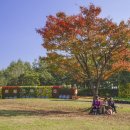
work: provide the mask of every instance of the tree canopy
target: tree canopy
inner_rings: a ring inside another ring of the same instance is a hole
[[[67,15],[63,12],[59,12],[54,16],[51,15],[47,17],[46,25],[42,28],[36,31],[42,36],[43,40],[43,47],[47,49],[47,57],[43,58],[46,60],[56,73],[70,73],[76,79],[82,81],[87,81],[91,87],[94,95],[98,95],[98,89],[102,80],[105,80],[115,73],[124,70],[130,71],[130,61],[129,63],[130,53],[129,47],[130,41],[130,23],[129,19],[127,22],[122,21],[118,24],[113,22],[111,19],[98,17],[101,12],[101,8],[97,7],[92,4],[91,3],[89,7],[85,7],[81,6],[79,14],[75,15]]]

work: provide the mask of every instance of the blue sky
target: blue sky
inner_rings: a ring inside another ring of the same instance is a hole
[[[101,16],[104,17],[109,17],[113,19],[113,21],[118,22],[122,20],[128,20],[130,17],[130,0],[0,0],[0,69],[4,69],[5,68],[9,65],[11,61],[15,61],[19,59],[26,61],[33,62],[33,60],[38,58],[40,56],[45,56],[46,52],[41,45],[43,43],[40,35],[36,33],[35,29],[38,28],[44,27],[46,20],[46,16],[50,15],[50,14],[54,15],[56,12],[63,11],[70,15],[75,14],[79,12],[79,8],[80,4],[85,6],[90,4],[88,3],[92,3],[102,8],[102,11]]]

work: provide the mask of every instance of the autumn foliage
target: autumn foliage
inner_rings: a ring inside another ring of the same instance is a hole
[[[80,13],[76,15],[67,16],[64,12],[58,12],[55,17],[51,15],[47,17],[46,25],[42,28],[36,31],[42,36],[43,40],[43,47],[47,49],[47,57],[45,58],[52,67],[55,72],[63,73],[72,73],[75,78],[80,81],[88,81],[90,86],[93,90],[94,94],[98,94],[98,89],[100,85],[101,80],[105,80],[115,73],[122,70],[126,70],[130,71],[130,61],[129,63],[130,53],[129,47],[130,41],[130,21],[126,22],[122,21],[118,24],[113,22],[111,19],[98,17],[101,12],[101,8],[97,7],[92,4],[88,7],[80,7]]]

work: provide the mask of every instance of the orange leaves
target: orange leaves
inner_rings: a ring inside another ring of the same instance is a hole
[[[122,60],[119,61],[112,65],[113,70],[123,71],[122,70],[130,71],[130,62],[126,61],[120,61]]]
[[[51,16],[51,15],[47,17],[47,21],[45,27],[36,31],[42,36],[44,42],[43,45],[48,51],[54,53],[48,53],[47,58],[48,62],[54,67],[56,71],[62,73],[63,70],[66,73],[73,73],[74,75],[78,73],[74,78],[81,79],[87,79],[91,80],[101,78],[107,78],[116,72],[124,69],[126,70],[130,70],[129,60],[130,56],[130,51],[128,48],[128,43],[130,40],[130,30],[128,27],[129,21],[127,24],[123,21],[118,25],[110,19],[104,18],[100,18],[97,16],[101,13],[101,8],[94,6],[92,3],[88,8],[84,7],[80,7],[80,13],[76,15],[67,16],[64,12],[60,12],[55,15],[57,16]],[[64,53],[61,52],[64,51]],[[68,57],[69,54],[69,59]]]

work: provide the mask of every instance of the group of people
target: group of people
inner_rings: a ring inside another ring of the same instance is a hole
[[[107,114],[112,115],[113,113],[117,113],[115,103],[112,97],[108,98],[107,97],[102,100],[97,96],[96,96],[94,100],[93,98],[92,106],[90,112],[90,114]]]

